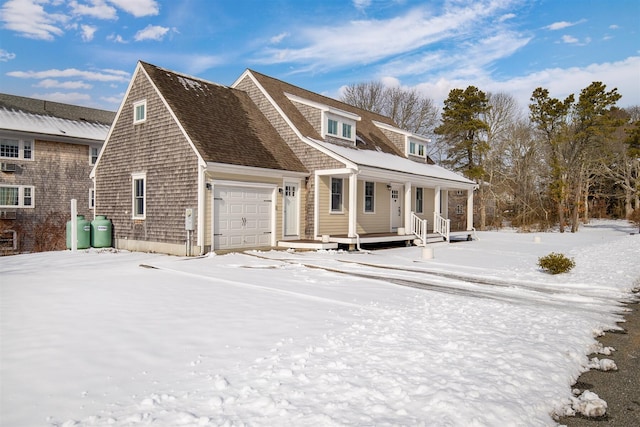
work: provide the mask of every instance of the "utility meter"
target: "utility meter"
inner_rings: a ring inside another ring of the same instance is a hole
[[[192,231],[194,230],[194,209],[192,208],[186,208],[185,213],[185,230]]]

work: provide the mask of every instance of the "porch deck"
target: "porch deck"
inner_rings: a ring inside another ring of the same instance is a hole
[[[345,235],[332,235],[328,236],[328,241],[323,242],[321,236],[316,240],[307,239],[297,240],[284,240],[278,241],[278,247],[296,249],[324,250],[329,249],[337,249],[340,245],[349,247],[349,250],[354,250],[358,242],[358,238]],[[409,245],[414,244],[414,241],[419,240],[414,234],[399,234],[395,232],[389,232],[387,233],[378,233],[360,234],[359,239],[360,245],[392,243],[405,242]],[[450,241],[461,241],[470,240],[471,231],[452,231],[450,235]],[[443,238],[439,234],[429,233],[427,237],[427,244],[439,242],[443,242]]]

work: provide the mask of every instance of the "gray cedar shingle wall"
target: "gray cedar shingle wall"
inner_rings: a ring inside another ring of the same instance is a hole
[[[113,221],[115,239],[132,239],[166,243],[183,244],[185,240],[184,223],[184,212],[187,207],[197,208],[197,157],[144,74],[140,72],[134,79],[128,98],[123,105],[123,110],[114,127],[96,171],[96,213],[105,215]],[[131,173],[146,172],[146,220],[132,220],[132,186]],[[133,126],[133,103],[143,99],[147,100],[147,122]]]
[[[284,140],[303,164],[310,172],[310,177],[306,188],[305,197],[302,201],[305,228],[304,232],[305,238],[313,238],[314,222],[314,178],[313,171],[324,169],[331,169],[344,167],[344,165],[303,142],[300,139],[259,89],[248,76],[235,87],[246,92],[275,128]]]

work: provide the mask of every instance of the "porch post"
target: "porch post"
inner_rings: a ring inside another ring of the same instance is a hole
[[[467,230],[469,231],[473,229],[473,195],[474,191],[473,189],[469,189],[468,191],[467,189]]]
[[[441,214],[441,207],[440,190],[440,186],[436,186],[434,190],[434,212],[440,214]]]
[[[353,172],[349,174],[349,203],[348,226],[348,237],[355,237],[357,228],[356,229],[357,215],[357,174]]]
[[[412,195],[412,187],[411,182],[405,182],[404,209],[404,222],[403,226],[406,234],[411,234],[411,217]]]
[[[441,196],[442,203],[441,211],[441,215],[446,219],[450,218],[449,217],[448,210],[449,206],[448,199],[448,190],[443,190]]]

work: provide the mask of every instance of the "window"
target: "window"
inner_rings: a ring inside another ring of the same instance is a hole
[[[90,164],[94,166],[97,161],[99,153],[99,147],[91,147],[89,148],[90,152]]]
[[[144,122],[146,119],[146,100],[142,100],[144,101],[138,101],[133,104],[134,108],[134,124]]]
[[[421,187],[417,187],[416,190],[416,198],[415,207],[416,213],[423,213],[423,188]]]
[[[416,156],[425,157],[426,157],[426,148],[425,144],[418,142],[410,140],[408,145],[408,154]]]
[[[330,136],[351,141],[355,141],[355,130],[356,120],[348,117],[337,114],[324,112],[324,121],[326,128],[323,136]]]
[[[342,212],[343,206],[342,200],[343,198],[343,180],[340,178],[331,178],[331,212]]]
[[[31,160],[33,153],[33,141],[29,141],[7,138],[0,138],[0,157],[4,158],[15,159],[20,159]]]
[[[365,182],[364,201],[364,212],[369,213],[373,213],[375,209],[375,182]]]
[[[333,135],[338,135],[338,123],[336,120],[330,119],[328,121],[328,126],[327,133]]]
[[[464,214],[464,207],[461,205],[456,205],[455,212],[457,215],[461,215]]]
[[[134,219],[145,219],[146,213],[146,174],[132,174],[133,198],[133,206],[132,210]]]
[[[350,124],[344,123],[343,122],[342,129],[342,135],[344,138],[351,139],[352,131],[352,127]]]
[[[95,207],[95,189],[93,188],[92,187],[89,191],[89,209],[94,209]]]
[[[34,207],[34,187],[30,186],[0,186],[0,207],[27,207],[29,208]]]

